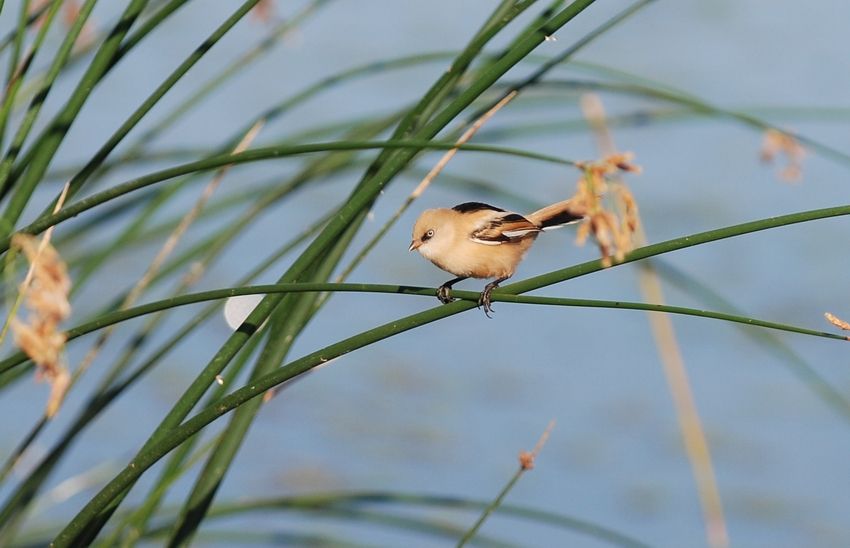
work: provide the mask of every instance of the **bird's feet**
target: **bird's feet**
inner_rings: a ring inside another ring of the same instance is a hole
[[[451,284],[444,284],[438,288],[437,297],[441,303],[446,304],[453,302],[454,299],[451,296]]]
[[[468,278],[461,276],[448,281],[438,288],[437,297],[441,303],[446,304],[453,302],[454,300],[451,295],[451,289],[454,284],[464,280]]]
[[[479,308],[483,307],[485,315],[489,318],[492,318],[491,313],[494,313],[491,303],[491,296],[492,292],[498,285],[501,280],[497,280],[486,285],[479,298],[478,305]]]

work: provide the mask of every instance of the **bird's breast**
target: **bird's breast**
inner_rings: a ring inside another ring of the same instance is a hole
[[[478,278],[500,278],[512,276],[518,265],[533,242],[533,238],[527,238],[513,242],[507,242],[496,245],[484,245],[467,240],[456,243],[451,250],[441,253],[423,253],[430,261],[443,270],[458,276]]]

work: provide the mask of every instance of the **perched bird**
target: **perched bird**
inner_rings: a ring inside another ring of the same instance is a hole
[[[512,276],[516,268],[538,235],[543,231],[559,227],[581,220],[583,216],[571,210],[571,204],[569,200],[556,203],[525,216],[479,202],[467,202],[451,208],[430,209],[423,212],[415,223],[409,251],[416,250],[435,265],[457,277],[440,286],[437,297],[444,304],[451,302],[451,288],[453,284],[468,278],[496,278],[486,285],[479,299],[479,307],[483,306],[487,317],[492,312],[491,293],[499,284]]]

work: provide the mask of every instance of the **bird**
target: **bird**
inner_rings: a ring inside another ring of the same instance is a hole
[[[422,212],[414,225],[409,251],[417,251],[439,268],[456,276],[439,287],[437,297],[444,305],[452,302],[451,287],[456,283],[469,278],[485,279],[496,278],[485,286],[478,301],[479,309],[483,306],[485,315],[489,318],[492,311],[491,298],[492,291],[502,282],[511,277],[538,235],[542,232],[580,221],[584,217],[569,199],[545,207],[525,216],[481,202],[466,202],[450,208],[429,209]]]

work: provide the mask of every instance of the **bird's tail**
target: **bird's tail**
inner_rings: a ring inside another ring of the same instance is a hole
[[[575,210],[575,204],[571,204],[571,200],[566,200],[545,207],[525,217],[543,230],[548,230],[556,228],[579,221],[585,217]]]

